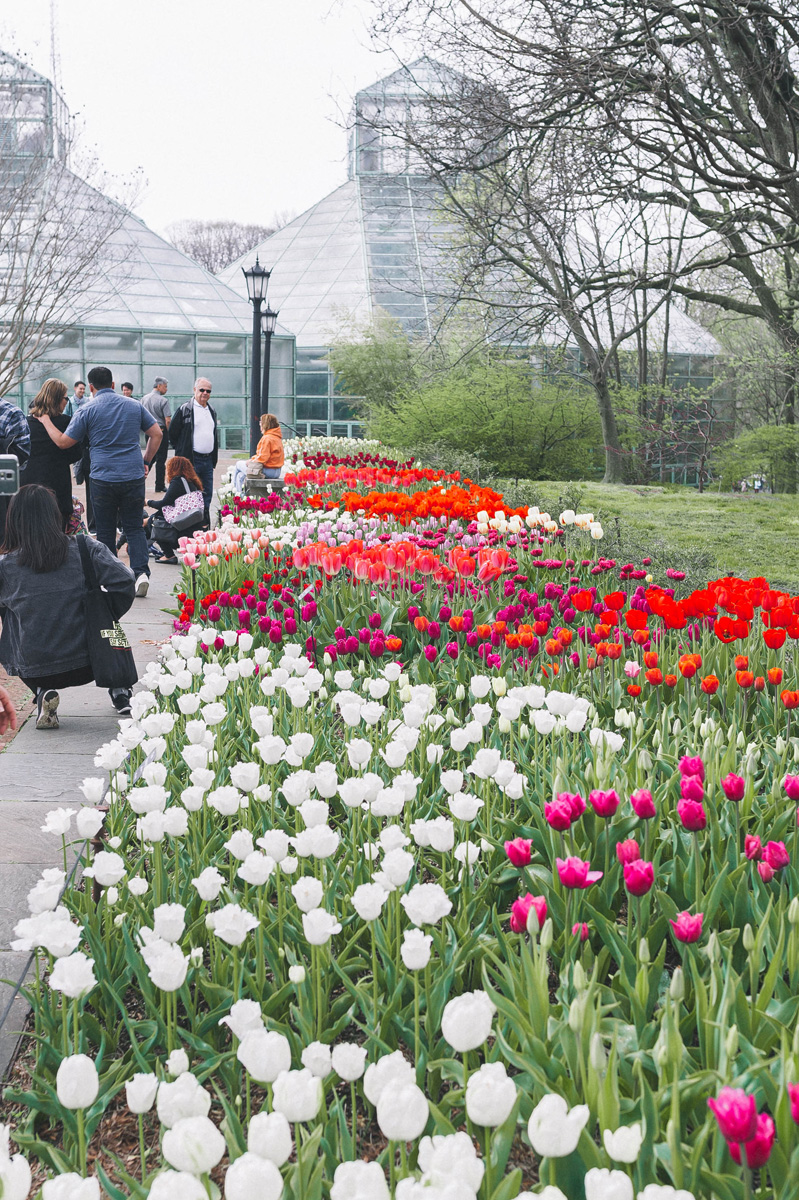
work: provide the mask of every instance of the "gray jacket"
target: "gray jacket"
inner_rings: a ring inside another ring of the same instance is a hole
[[[65,562],[54,571],[39,573],[18,565],[16,551],[0,557],[0,617],[2,621],[0,640],[0,661],[9,674],[29,678],[39,678],[90,665],[84,610],[85,583],[77,540],[71,537]],[[129,609],[134,599],[135,582],[132,571],[112,554],[105,545],[90,538],[87,543],[99,582],[108,593],[109,604],[117,620]]]

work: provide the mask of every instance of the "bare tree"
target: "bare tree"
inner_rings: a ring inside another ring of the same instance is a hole
[[[97,299],[99,273],[111,264],[122,272],[131,246],[120,233],[128,216],[128,208],[104,195],[109,182],[91,162],[81,161],[74,128],[49,83],[8,56],[0,56],[5,73],[0,75],[0,394],[13,390],[63,330],[86,319]]]
[[[173,224],[167,228],[168,237],[175,246],[212,273],[216,274],[256,246],[292,218],[289,213],[276,214],[272,225],[266,226],[230,221],[185,220]]]

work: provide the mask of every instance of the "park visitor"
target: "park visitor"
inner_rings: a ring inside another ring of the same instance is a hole
[[[213,472],[218,460],[218,437],[216,412],[210,404],[212,388],[210,381],[201,377],[195,381],[192,399],[180,406],[171,422],[169,436],[176,455],[190,459],[201,482],[205,504],[204,524],[208,525],[210,521],[210,509],[213,497]]]
[[[63,433],[69,425],[69,419],[65,414],[68,397],[68,387],[60,380],[54,378],[46,380],[31,405],[28,420],[31,450],[30,457],[22,467],[20,473],[20,485],[41,484],[53,490],[60,511],[65,532],[73,518],[72,478],[70,466],[81,459],[83,447],[80,442],[67,449],[62,449],[53,442],[39,418],[45,414],[49,417],[56,429]]]
[[[153,516],[150,529],[151,541],[159,545],[162,553],[155,555],[157,561],[173,565],[178,563],[176,552],[180,537],[188,537],[203,525],[204,517],[204,507],[181,516],[179,512],[182,506],[181,498],[188,495],[195,495],[202,490],[202,484],[191,463],[186,457],[174,456],[166,465],[166,477],[169,485],[162,500],[151,500],[146,503],[157,511]],[[177,504],[178,516],[173,515]],[[164,511],[169,509],[169,518]]]
[[[85,385],[84,381],[79,380],[74,383],[73,390],[73,394],[68,400],[65,411],[65,415],[70,419],[74,414],[85,402]]]
[[[30,453],[30,431],[24,413],[14,404],[5,400],[0,400],[0,454],[13,454],[22,469]],[[9,502],[9,496],[0,496],[0,541],[4,532],[6,515]]]
[[[85,437],[89,438],[91,449],[92,498],[98,539],[115,555],[118,524],[127,539],[130,564],[136,578],[136,597],[146,597],[149,585],[149,552],[142,522],[145,499],[145,476],[161,440],[160,427],[138,401],[126,399],[114,391],[111,371],[104,367],[95,367],[87,374],[93,402],[83,406],[71,420],[65,433],[61,433],[46,414],[39,418],[54,442],[63,448],[69,448]],[[147,438],[143,460],[139,440],[142,429]]]
[[[248,472],[248,464],[261,464],[261,478],[275,479],[280,477],[285,460],[281,427],[278,419],[272,413],[260,415],[260,426],[262,435],[253,458],[235,464],[232,483],[235,491],[238,495],[242,492]]]
[[[59,508],[53,492],[39,483],[22,487],[9,504],[4,544],[0,545],[0,611],[3,617],[0,638],[0,661],[9,675],[17,675],[36,696],[38,730],[58,729],[59,690],[95,681],[88,640],[85,608],[86,586],[79,542],[84,543],[115,620],[127,611],[134,599],[134,575],[102,542],[87,538],[70,538],[64,533]],[[119,713],[130,712],[130,688],[110,690],[112,703]]]
[[[166,398],[168,387],[168,382],[164,377],[156,376],[154,381],[153,390],[143,397],[141,403],[158,423],[162,434],[162,440],[154,459],[155,477],[155,490],[157,494],[165,491],[165,467],[169,446],[168,434],[171,421],[171,404]]]

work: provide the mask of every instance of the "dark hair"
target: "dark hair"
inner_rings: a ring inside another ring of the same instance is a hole
[[[22,487],[11,499],[7,512],[4,544],[0,548],[0,553],[18,552],[17,562],[38,574],[57,570],[64,562],[69,548],[69,539],[63,530],[63,518],[52,490],[40,484],[30,484]]]
[[[124,388],[128,388],[132,391],[134,390],[133,385],[133,384],[129,382],[125,382],[121,384],[121,389]]]
[[[86,386],[84,381],[82,380],[76,380],[73,386],[75,387],[80,386]]]
[[[190,460],[184,457],[178,456],[174,456],[166,463],[165,474],[166,480],[171,483],[175,478],[182,477],[186,479],[190,484],[194,484],[198,489],[202,490],[202,484]]]
[[[111,371],[105,367],[94,367],[88,373],[88,382],[97,390],[101,390],[111,388],[113,384],[113,377]]]

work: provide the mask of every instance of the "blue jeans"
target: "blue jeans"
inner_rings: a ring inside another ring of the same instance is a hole
[[[213,497],[213,474],[214,470],[212,456],[195,452],[193,456],[193,466],[201,482],[204,502],[204,523],[208,524],[210,520],[210,510]]]
[[[91,486],[98,541],[102,542],[116,555],[116,532],[119,525],[127,538],[130,565],[136,578],[142,574],[149,576],[149,551],[143,527],[145,488],[144,477],[130,481],[108,482],[92,477]]]
[[[240,461],[235,464],[232,479],[232,484],[237,495],[242,495],[247,476],[246,473],[246,461]],[[261,473],[263,478],[270,479],[275,479],[280,478],[281,472],[281,468],[262,467]]]

